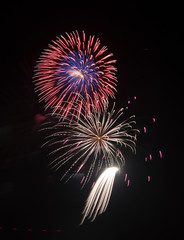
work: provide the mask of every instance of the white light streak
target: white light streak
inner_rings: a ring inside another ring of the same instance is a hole
[[[94,185],[88,197],[82,214],[83,216],[80,224],[84,224],[83,223],[86,217],[89,219],[90,219],[91,222],[95,220],[96,216],[105,212],[109,202],[111,194],[114,181],[115,175],[118,170],[118,168],[116,167],[109,167],[102,173]]]

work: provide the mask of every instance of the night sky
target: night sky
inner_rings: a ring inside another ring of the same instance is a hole
[[[0,13],[1,35],[1,76],[0,99],[1,118],[0,135],[0,238],[7,239],[11,237],[23,237],[23,239],[69,239],[75,237],[99,239],[105,235],[110,239],[167,239],[181,233],[181,208],[182,182],[181,168],[183,161],[180,154],[181,138],[181,120],[182,116],[181,97],[182,86],[181,81],[181,21],[181,6],[150,4],[144,5],[122,5],[106,9],[100,8],[70,8],[60,5],[39,8],[33,5],[19,6],[2,8]],[[81,191],[80,186],[80,175],[66,184],[60,181],[59,173],[51,171],[47,166],[49,162],[46,151],[40,148],[44,136],[39,130],[41,121],[45,114],[42,102],[39,105],[32,81],[34,67],[41,53],[56,36],[76,30],[85,31],[87,35],[93,34],[100,39],[102,44],[107,46],[117,60],[117,75],[118,81],[116,97],[116,103],[117,109],[127,105],[127,101],[131,101],[129,114],[136,114],[138,126],[142,132],[138,137],[137,146],[137,153],[135,157],[128,151],[126,165],[122,173],[116,176],[111,198],[106,212],[98,217],[93,223],[85,222],[83,226],[79,227],[80,215],[91,186],[87,186]],[[124,181],[124,175],[126,171],[130,179],[130,185],[128,189]],[[143,158],[152,154],[153,159],[146,164]],[[162,150],[163,158],[159,158],[158,150]],[[147,126],[147,134],[143,133],[143,126]],[[151,183],[147,182],[147,175],[151,175]],[[153,116],[157,120],[153,123]],[[136,101],[132,100],[135,95]]]

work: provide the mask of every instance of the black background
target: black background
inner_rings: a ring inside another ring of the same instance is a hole
[[[69,8],[61,4],[38,7],[32,4],[5,7],[1,9],[1,79],[0,102],[1,114],[0,141],[1,147],[0,158],[0,204],[1,208],[0,221],[0,236],[5,239],[23,236],[24,239],[70,239],[70,237],[80,237],[98,239],[103,236],[107,236],[107,239],[149,239],[174,237],[181,232],[181,212],[182,178],[180,171],[182,164],[182,159],[180,153],[181,118],[182,118],[181,78],[180,74],[181,70],[181,15],[180,6],[170,4],[162,5],[149,2],[149,4],[124,4],[106,9],[101,7],[85,8]],[[107,45],[117,61],[118,92],[116,94],[116,102],[117,108],[126,105],[127,101],[131,99],[130,113],[136,113],[140,130],[146,125],[148,130],[146,135],[142,134],[138,137],[137,156],[128,161],[122,173],[116,178],[110,202],[106,212],[100,216],[92,223],[87,222],[82,226],[78,226],[84,202],[90,190],[90,186],[80,191],[80,176],[69,183],[64,185],[59,179],[58,173],[53,173],[47,166],[48,160],[44,152],[39,149],[44,137],[38,132],[39,125],[36,119],[37,114],[44,115],[43,104],[39,104],[32,81],[34,67],[41,53],[55,37],[74,30],[85,31],[87,35],[92,34],[100,38],[102,44]],[[125,171],[128,172],[131,182],[129,189],[123,181]],[[153,160],[146,165],[143,158],[151,153],[153,154]],[[163,154],[163,159],[159,159],[158,153],[161,149]],[[147,183],[146,179],[149,174],[152,182]],[[32,228],[33,232],[27,232],[27,228]],[[154,125],[152,121],[153,117],[157,118]],[[137,96],[137,100],[133,102],[133,96]],[[11,230],[15,226],[17,230]],[[41,231],[47,228],[47,232]],[[55,231],[61,229],[60,233]]]

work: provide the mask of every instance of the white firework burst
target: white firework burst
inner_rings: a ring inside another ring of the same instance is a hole
[[[49,165],[56,170],[60,169],[61,167],[65,165],[69,166],[61,178],[62,179],[69,175],[68,180],[74,175],[79,172],[84,165],[88,165],[88,170],[83,183],[84,185],[90,178],[95,168],[98,172],[102,166],[109,167],[115,165],[119,167],[124,164],[125,160],[123,153],[122,153],[125,148],[129,148],[134,153],[136,153],[136,143],[138,130],[134,127],[136,123],[135,118],[135,114],[122,121],[124,110],[122,107],[117,113],[115,110],[115,103],[109,112],[107,107],[103,112],[93,111],[87,115],[84,113],[84,109],[81,110],[79,119],[77,109],[75,115],[69,116],[63,120],[61,120],[61,114],[54,114],[55,118],[59,120],[58,123],[45,125],[43,129],[49,129],[53,132],[46,137],[46,141],[43,145],[50,146],[55,146],[55,149],[49,153],[55,156]]]

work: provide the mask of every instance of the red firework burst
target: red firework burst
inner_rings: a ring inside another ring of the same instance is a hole
[[[44,50],[39,60],[35,70],[35,91],[39,93],[40,101],[45,101],[45,109],[52,107],[53,112],[59,111],[62,115],[62,118],[66,117],[73,107],[76,106],[78,114],[80,115],[80,110],[85,101],[86,114],[91,113],[91,108],[94,108],[98,111],[102,111],[107,104],[109,96],[113,98],[117,80],[115,75],[116,69],[113,65],[117,60],[112,59],[113,53],[107,53],[107,47],[105,46],[100,47],[100,40],[93,35],[87,39],[84,30],[82,33],[82,38],[77,31],[70,33],[71,34],[66,33],[67,37],[66,38],[62,36],[56,38],[56,41],[52,41],[53,44],[50,44],[48,49]]]

